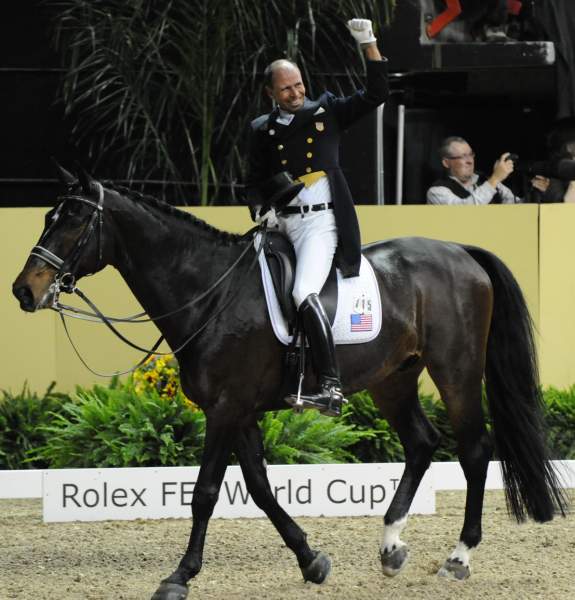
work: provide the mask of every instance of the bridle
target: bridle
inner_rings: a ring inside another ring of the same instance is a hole
[[[30,255],[35,256],[57,269],[55,280],[53,285],[54,297],[57,303],[60,292],[73,293],[75,286],[78,264],[86,245],[97,226],[98,236],[98,256],[100,263],[102,259],[103,213],[104,187],[98,182],[93,182],[98,191],[98,198],[97,202],[83,196],[74,194],[68,194],[58,197],[59,204],[48,228],[44,233],[36,246],[32,248]],[[46,248],[42,244],[48,237],[57,224],[65,204],[68,200],[81,202],[92,207],[93,209],[73,247],[65,259],[58,256]]]
[[[151,348],[144,348],[132,342],[116,329],[113,323],[136,323],[155,322],[174,315],[198,303],[209,296],[228,278],[251,248],[249,242],[234,262],[224,271],[208,289],[178,308],[163,314],[151,317],[144,312],[127,317],[112,317],[104,315],[98,308],[76,285],[78,265],[87,244],[97,227],[98,235],[98,260],[102,262],[104,187],[98,182],[93,182],[98,191],[98,202],[77,194],[68,194],[58,197],[59,204],[52,218],[52,222],[43,234],[37,245],[32,248],[30,255],[38,258],[58,270],[50,287],[53,297],[50,308],[58,312],[68,339],[80,361],[93,374],[104,377],[109,377],[126,374],[134,371],[153,355],[175,355],[183,349],[233,302],[237,300],[243,288],[215,311],[210,316],[198,329],[188,336],[182,344],[169,352],[158,352],[157,349],[165,337],[160,337]],[[65,317],[104,323],[118,338],[131,347],[146,354],[137,364],[128,370],[109,373],[101,373],[94,370],[86,363],[70,336]],[[61,216],[63,207],[67,200],[80,202],[90,205],[93,209],[80,235],[66,258],[61,258],[42,245],[53,230]],[[246,275],[253,269],[265,244],[266,228],[264,224],[247,231],[242,237],[248,239],[259,231],[261,235],[256,253],[247,270]],[[59,298],[61,293],[75,294],[89,306],[91,312],[60,303]],[[242,281],[248,281],[245,276]]]

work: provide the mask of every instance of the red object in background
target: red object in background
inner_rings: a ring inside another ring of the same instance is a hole
[[[432,38],[439,34],[442,30],[444,28],[461,14],[462,10],[460,0],[446,0],[447,9],[436,16],[432,22],[426,27],[426,31],[429,38]],[[518,15],[521,10],[522,6],[521,0],[507,0],[507,9],[509,14]]]
[[[507,0],[508,13],[517,16],[520,12],[522,7],[522,3],[521,0]]]
[[[446,0],[447,7],[445,11],[436,16],[432,22],[426,26],[427,35],[431,38],[435,37],[441,30],[455,19],[462,11],[460,3],[460,0]]]

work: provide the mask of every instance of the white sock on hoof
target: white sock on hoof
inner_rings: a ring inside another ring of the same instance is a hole
[[[449,558],[451,560],[455,560],[459,562],[464,566],[469,566],[469,564],[472,552],[472,549],[468,548],[464,542],[459,541],[455,549],[452,553]]]
[[[381,546],[381,554],[390,553],[395,549],[406,545],[400,538],[400,535],[407,523],[407,514],[404,517],[388,525],[384,525],[383,539]]]

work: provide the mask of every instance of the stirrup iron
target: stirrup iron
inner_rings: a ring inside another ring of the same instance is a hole
[[[340,416],[341,412],[341,407],[348,402],[339,388],[332,386],[322,386],[322,391],[327,392],[323,397],[321,393],[306,395],[301,395],[301,385],[302,379],[300,379],[300,383],[297,394],[290,394],[285,397],[285,401],[298,413],[305,409],[316,409],[326,416]],[[326,404],[325,400],[328,393],[330,400]]]

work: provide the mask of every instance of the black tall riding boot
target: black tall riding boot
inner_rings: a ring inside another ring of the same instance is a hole
[[[346,401],[342,393],[335,353],[335,347],[330,324],[326,313],[317,294],[313,293],[307,296],[300,306],[299,310],[305,332],[310,344],[314,368],[319,380],[319,389],[317,393],[301,395],[300,398],[303,403],[303,407],[312,407],[317,408],[324,414],[338,417],[341,413],[341,405]],[[297,395],[291,395],[286,399],[291,405],[296,405]]]

